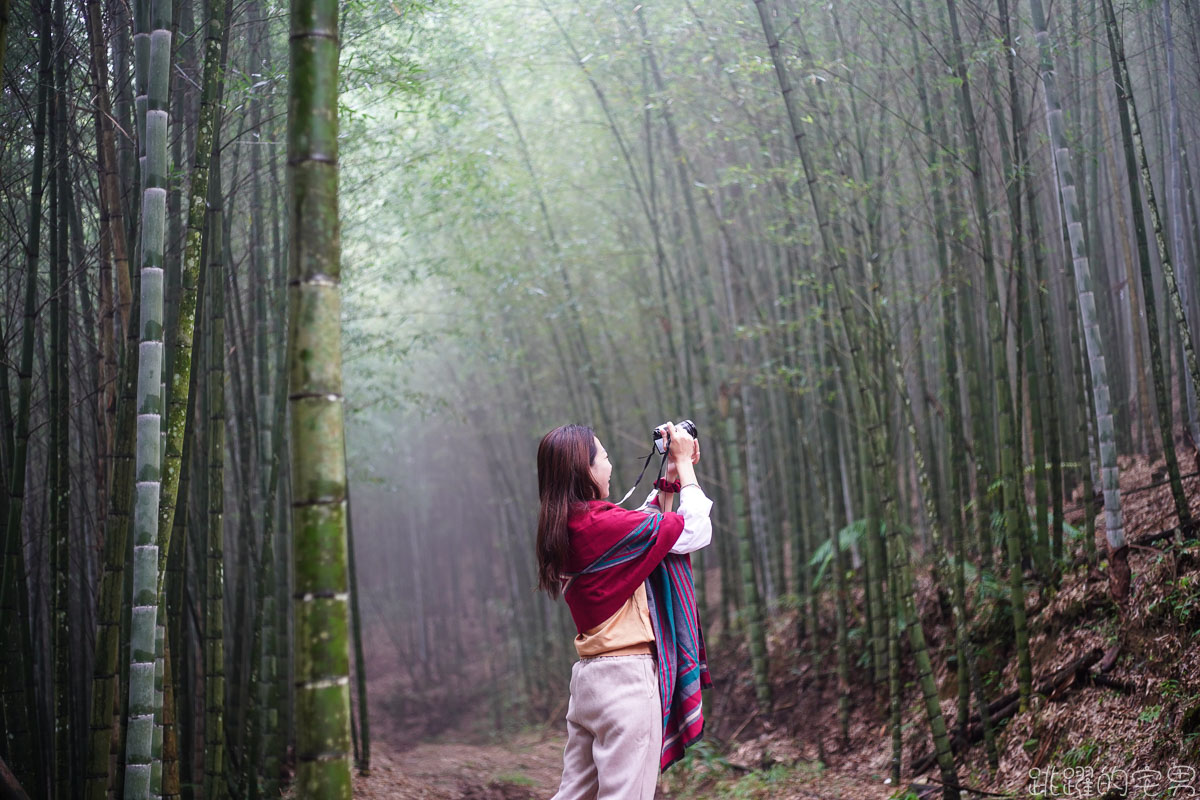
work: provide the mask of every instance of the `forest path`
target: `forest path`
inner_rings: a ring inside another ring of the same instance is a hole
[[[561,771],[564,737],[552,732],[542,733],[522,733],[503,743],[475,744],[453,742],[421,743],[410,748],[398,749],[384,742],[373,743],[371,774],[365,778],[355,776],[354,794],[356,798],[383,798],[445,800],[526,800],[530,798],[549,798],[557,787]]]
[[[522,733],[503,743],[473,744],[454,742],[424,743],[402,750],[383,742],[373,743],[371,775],[364,777],[354,776],[354,797],[369,800],[386,798],[398,800],[547,800],[558,787],[565,736],[555,731]],[[656,800],[678,800],[707,797],[768,798],[775,800],[882,800],[890,794],[887,786],[855,776],[813,770],[802,765],[784,772],[727,773],[720,778],[684,777],[677,774],[660,782]]]

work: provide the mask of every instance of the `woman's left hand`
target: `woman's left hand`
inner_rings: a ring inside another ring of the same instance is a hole
[[[675,462],[669,459],[667,463],[665,475],[666,480],[671,481],[676,480],[678,476]],[[700,459],[700,444],[698,440],[694,442],[693,451],[691,457],[691,461],[694,466]]]

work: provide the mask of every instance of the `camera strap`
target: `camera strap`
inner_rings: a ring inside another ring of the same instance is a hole
[[[642,479],[649,464],[656,452],[657,448],[653,445],[644,462],[638,477],[633,485],[616,505],[623,505],[634,492]],[[658,471],[658,477],[662,477],[664,473],[666,460],[669,454],[669,449],[665,449],[662,455],[662,459]]]

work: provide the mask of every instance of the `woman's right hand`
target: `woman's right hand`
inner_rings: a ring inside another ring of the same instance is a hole
[[[673,423],[669,423],[670,441],[669,453],[671,461],[678,465],[682,462],[693,464],[697,460],[698,452],[698,443],[684,428],[677,426]]]

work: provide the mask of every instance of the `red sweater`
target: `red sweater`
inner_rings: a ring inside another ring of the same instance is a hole
[[[625,509],[605,501],[589,501],[585,507],[571,514],[568,519],[570,550],[566,571],[572,575],[571,591],[564,594],[578,631],[582,633],[604,622],[620,608],[663,560],[683,532],[684,518],[678,513],[652,514]],[[583,573],[583,569],[604,561],[603,571]],[[652,540],[645,548],[647,536]]]

